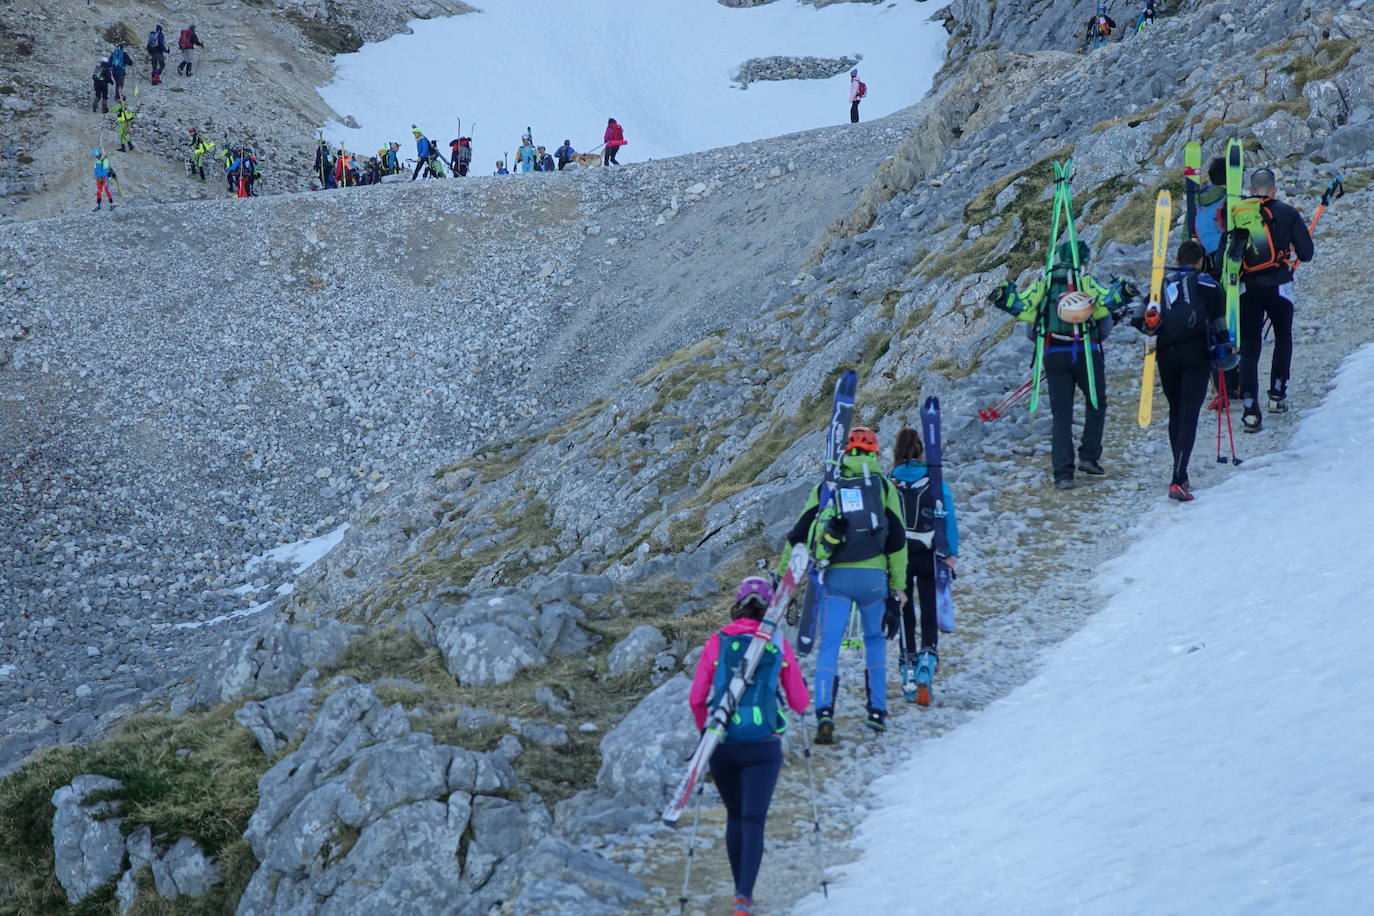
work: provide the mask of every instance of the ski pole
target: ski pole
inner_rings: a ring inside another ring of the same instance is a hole
[[[810,734],[803,721],[801,729],[803,736],[803,753],[807,774],[809,796],[813,818],[813,845],[816,861],[816,866],[820,879],[823,895],[828,899],[828,883],[826,879],[823,849],[823,834],[821,830],[818,805],[816,799],[815,782],[812,755],[812,746]]]
[[[1234,466],[1238,466],[1242,462],[1236,455],[1234,444],[1234,438],[1229,409],[1230,401],[1224,372],[1218,370],[1218,388],[1220,400],[1218,418],[1218,430],[1217,463],[1226,465],[1227,461],[1222,457],[1221,448],[1221,412],[1225,412],[1225,419],[1231,455],[1230,463]]]
[[[1024,383],[1007,395],[993,407],[987,408],[980,408],[978,412],[980,420],[985,422],[997,419],[1002,415],[1002,411],[1009,409],[1029,395],[1033,379],[1027,379]]]
[[[688,841],[687,858],[679,901],[681,914],[686,914],[689,897],[689,885],[692,867],[694,861],[701,806],[705,788],[705,782],[703,778],[697,791],[697,797],[694,807],[694,813],[692,829]]]

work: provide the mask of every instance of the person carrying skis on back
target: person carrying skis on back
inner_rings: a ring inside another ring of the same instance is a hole
[[[450,147],[452,152],[451,165],[455,177],[467,177],[472,157],[471,138],[460,136],[451,142]]]
[[[571,147],[570,140],[565,139],[564,143],[555,152],[555,156],[558,170],[564,170],[569,162],[571,162],[576,154],[576,151]]]
[[[108,91],[113,78],[108,58],[104,58],[99,61],[92,76],[94,96],[91,108],[92,112],[97,111],[97,105],[102,113],[108,113]]]
[[[94,210],[99,211],[102,206],[101,198],[103,194],[110,205],[112,211],[115,207],[108,185],[109,181],[118,179],[108,159],[104,154],[103,150],[96,148],[91,152],[94,160],[93,173],[96,183],[96,205]]]
[[[623,127],[613,118],[609,118],[603,137],[604,146],[603,151],[603,166],[607,166],[612,164],[619,165],[616,157],[620,148],[627,144],[624,135]]]
[[[1153,315],[1144,302],[1135,308],[1131,321],[1132,326],[1156,338],[1156,371],[1169,408],[1168,432],[1173,459],[1172,476],[1168,491],[1169,498],[1184,502],[1195,499],[1190,487],[1188,470],[1199,418],[1212,370],[1232,367],[1236,359],[1225,321],[1225,297],[1218,283],[1204,271],[1205,250],[1197,240],[1187,239],[1177,249],[1178,265],[1163,280],[1158,313]],[[1214,353],[1213,342],[1220,342],[1223,353]]]
[[[764,851],[766,818],[783,761],[781,735],[787,727],[781,700],[799,715],[806,711],[810,697],[794,651],[778,631],[768,644],[708,766],[726,809],[726,848],[734,883],[734,916],[751,916],[754,887]],[[695,672],[688,699],[698,730],[705,729],[710,711],[722,698],[765,614],[773,590],[767,578],[752,575],[737,586],[731,622],[705,641]]]
[[[178,72],[188,76],[192,75],[195,47],[204,47],[196,32],[196,28],[194,24],[181,31],[178,42],[182,55],[182,60],[178,66]]]
[[[887,728],[886,653],[882,627],[889,595],[904,604],[907,575],[907,548],[900,497],[878,464],[879,446],[876,434],[869,428],[854,427],[846,440],[836,494],[820,512],[820,485],[813,490],[802,513],[787,536],[788,545],[779,564],[779,573],[787,567],[793,544],[812,544],[816,562],[825,564],[817,616],[818,647],[816,674],[817,744],[834,744],[834,705],[838,684],[838,658],[853,606],[858,605],[863,634],[868,715],[866,724],[879,733]]]
[[[121,100],[116,102],[114,110],[117,134],[120,144],[118,151],[123,152],[134,150],[134,145],[130,136],[130,126],[132,121],[136,116],[134,110]]]
[[[151,64],[151,85],[160,85],[162,72],[165,68],[167,49],[165,36],[162,25],[158,24],[153,32],[149,33],[146,48]]]
[[[1189,236],[1199,241],[1203,247],[1206,259],[1205,270],[1210,273],[1219,269],[1221,260],[1220,253],[1225,224],[1224,209],[1226,193],[1226,160],[1221,157],[1213,157],[1207,168],[1208,183],[1195,192],[1196,213],[1195,224],[1187,227]]]
[[[528,173],[533,171],[535,166],[537,156],[535,148],[530,137],[525,136],[517,150],[517,159],[522,173]]]
[[[1250,175],[1249,196],[1238,204],[1233,219],[1235,228],[1249,234],[1241,265],[1242,287],[1240,306],[1242,424],[1246,432],[1259,432],[1264,424],[1258,402],[1258,367],[1263,345],[1263,320],[1267,316],[1274,330],[1274,343],[1268,397],[1271,411],[1285,412],[1293,345],[1292,330],[1294,307],[1292,297],[1293,269],[1297,262],[1311,262],[1315,248],[1306,221],[1294,207],[1275,199],[1276,185],[1273,171],[1261,168]]]
[[[851,81],[849,94],[850,110],[850,123],[859,123],[859,104],[866,97],[867,89],[866,84],[858,78],[858,68],[853,68],[850,72]]]
[[[1077,450],[1077,469],[1091,476],[1102,476],[1106,473],[1100,464],[1107,400],[1102,345],[1113,327],[1113,315],[1124,312],[1127,301],[1138,294],[1129,282],[1119,277],[1107,287],[1085,272],[1080,272],[1080,290],[1069,290],[1073,251],[1067,239],[1058,246],[1054,266],[1048,279],[1039,276],[1024,292],[1018,292],[1010,281],[999,285],[988,298],[991,304],[1028,323],[1028,333],[1038,344],[1038,328],[1044,329],[1043,373],[1048,385],[1053,426],[1052,445],[1054,485],[1059,489],[1074,488],[1073,400],[1075,387],[1082,390],[1086,399],[1083,435]],[[1087,265],[1091,249],[1080,240],[1078,244],[1078,265]],[[1090,391],[1096,391],[1096,405],[1092,403]],[[1092,383],[1087,372],[1091,360]],[[1091,348],[1090,355],[1085,355],[1085,344]]]
[[[110,68],[115,87],[115,98],[122,101],[124,97],[123,89],[128,67],[131,62],[128,54],[125,50],[123,42],[119,42],[108,58],[110,62]]]
[[[899,431],[894,448],[894,467],[890,475],[899,495],[907,544],[906,601],[900,608],[903,653],[900,658],[903,684],[916,683],[916,694],[908,699],[927,707],[931,697],[930,680],[938,669],[938,629],[936,613],[936,574],[935,525],[944,523],[948,555],[942,558],[951,569],[956,565],[959,540],[954,500],[947,481],[942,481],[941,497],[946,515],[943,521],[936,518],[936,494],[931,491],[931,482],[924,458],[924,446],[919,429],[905,428]],[[919,607],[919,643],[915,637]]]

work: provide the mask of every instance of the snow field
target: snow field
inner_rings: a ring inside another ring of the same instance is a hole
[[[336,78],[320,93],[339,115],[355,117],[362,129],[326,124],[328,139],[366,153],[394,140],[413,158],[412,123],[448,152],[447,144],[458,134],[458,118],[474,138],[474,174],[490,174],[496,160],[514,152],[527,125],[551,154],[566,137],[579,152],[600,146],[608,116],[623,124],[629,144],[621,151],[622,162],[672,156],[848,121],[848,72],[825,80],[754,82],[744,91],[732,85],[730,73],[749,58],[775,55],[837,57],[864,54],[858,69],[870,92],[860,108],[863,120],[884,116],[919,101],[943,61],[946,32],[929,18],[944,4],[899,0],[880,5],[841,3],[819,9],[789,0],[746,9],[727,8],[712,0],[485,0],[479,13],[410,23],[414,31],[336,58]]]
[[[1368,572],[1374,568],[1374,541],[1368,537],[1370,452],[1374,447],[1374,409],[1366,395],[1374,381],[1374,347],[1366,346],[1348,359],[1323,405],[1304,419],[1289,450],[1260,459],[1189,506],[1162,505],[1135,526],[1136,543],[1098,578],[1111,597],[1083,630],[1047,654],[1042,672],[960,730],[918,745],[912,757],[874,787],[883,804],[859,830],[857,844],[865,850],[825,900],[812,896],[797,913],[869,912],[1155,914],[1216,913],[1352,913],[1365,911],[1374,883],[1374,790],[1367,775],[1374,752],[1374,672]]]

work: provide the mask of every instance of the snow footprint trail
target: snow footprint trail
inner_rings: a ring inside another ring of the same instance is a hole
[[[1184,507],[1164,499],[1169,461],[1162,416],[1144,431],[1135,424],[1134,398],[1138,388],[1138,345],[1113,340],[1109,345],[1129,349],[1130,359],[1113,358],[1104,463],[1110,475],[1063,493],[1049,488],[1049,441],[1037,435],[1014,447],[1015,468],[996,481],[973,481],[951,474],[957,500],[968,506],[980,490],[992,490],[992,534],[964,539],[956,598],[959,632],[942,641],[935,705],[925,710],[894,701],[887,735],[879,739],[863,734],[860,661],[845,652],[838,708],[841,744],[815,750],[819,800],[832,883],[831,901],[805,900],[798,913],[863,912],[858,903],[841,905],[834,880],[870,840],[863,819],[890,807],[896,797],[910,796],[917,813],[897,820],[916,842],[942,833],[921,827],[920,799],[938,799],[938,790],[921,765],[927,740],[951,732],[1037,674],[1042,652],[1078,632],[1105,601],[1095,582],[1098,572],[1154,524],[1205,508],[1220,483],[1286,459],[1262,457],[1263,448],[1282,448],[1308,411],[1266,416],[1266,432],[1236,438],[1245,464],[1239,469],[1213,463],[1213,414],[1204,412],[1191,471],[1199,501]],[[1316,403],[1344,358],[1374,334],[1363,314],[1367,292],[1358,287],[1360,246],[1346,243],[1374,235],[1374,194],[1363,190],[1324,217],[1316,261],[1298,273],[1299,314],[1291,389],[1294,407]],[[783,914],[818,889],[804,766],[797,755],[785,766],[769,818],[768,845],[756,891],[760,914]],[[648,887],[663,889],[634,913],[677,915],[687,830],[654,831],[655,840],[620,849]],[[732,888],[723,845],[723,810],[709,788],[693,870],[691,913],[714,914],[728,905]],[[1234,580],[1244,572],[1232,555],[1208,544],[1209,553]],[[912,863],[925,860],[924,846],[909,851],[891,874],[908,874]],[[954,913],[977,911],[969,899],[939,911]],[[880,778],[900,768],[901,775],[881,782],[885,792],[873,791]],[[902,885],[908,893],[894,913],[909,909],[911,887]],[[972,757],[950,764],[955,771],[977,762]],[[889,677],[895,678],[895,647],[889,653]],[[871,872],[849,884],[875,883]],[[1267,570],[1272,550],[1266,545],[1262,558]]]
[[[1374,889],[1366,864],[1374,853],[1374,809],[1366,803],[1374,713],[1365,699],[1374,689],[1374,630],[1366,616],[1368,582],[1356,573],[1374,565],[1374,543],[1367,537],[1367,493],[1368,456],[1374,449],[1374,344],[1350,357],[1321,409],[1301,423],[1294,448],[1253,461],[1256,469],[1217,488],[1185,519],[1163,506],[1143,518],[1144,536],[1101,576],[1118,589],[1106,608],[1050,656],[1041,674],[963,729],[925,746],[873,788],[888,803],[860,828],[858,840],[869,849],[827,901],[807,900],[798,913],[877,912],[909,901],[908,889],[883,880],[916,859],[940,880],[921,886],[921,905],[937,912],[1341,912]],[[1266,545],[1263,572],[1217,574],[1238,530]],[[913,844],[908,827],[917,821],[939,844]],[[913,800],[909,788],[917,779],[926,790]],[[1281,546],[1262,536],[1282,532]]]

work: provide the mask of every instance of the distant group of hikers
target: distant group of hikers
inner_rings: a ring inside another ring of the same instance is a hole
[[[1108,3],[1104,1],[1098,3],[1096,12],[1089,22],[1084,40],[1084,47],[1094,49],[1102,47],[1116,36],[1117,40],[1123,39],[1128,34],[1140,33],[1155,22],[1158,15],[1156,0],[1144,0],[1144,4],[1137,16],[1133,27],[1127,31],[1119,29],[1117,23],[1109,14]]]
[[[379,183],[388,176],[403,176],[413,162],[410,181],[426,178],[462,178],[470,175],[473,158],[473,142],[471,132],[463,134],[460,123],[459,135],[449,142],[449,157],[445,159],[439,146],[414,124],[411,130],[417,147],[414,160],[401,158],[399,142],[390,142],[365,159],[349,151],[342,144],[333,151],[323,138],[318,139],[312,171],[320,189],[371,185]],[[527,128],[516,151],[517,170],[521,172],[559,172],[580,159],[568,138],[550,155],[544,146],[534,144],[532,133]],[[626,143],[622,127],[615,118],[608,118],[602,146],[602,166],[618,165],[617,154]],[[505,158],[496,161],[494,175],[508,175],[512,173]]]

